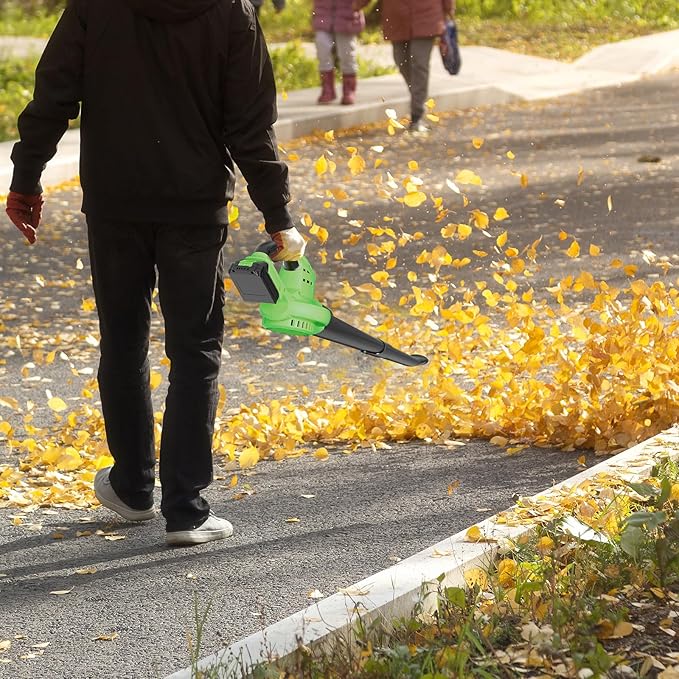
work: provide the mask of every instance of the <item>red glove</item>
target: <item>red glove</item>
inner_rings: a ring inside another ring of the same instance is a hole
[[[37,239],[36,231],[40,223],[43,203],[42,194],[36,195],[27,195],[11,191],[7,198],[7,205],[6,210],[7,214],[16,227],[19,229],[30,244],[34,244]]]

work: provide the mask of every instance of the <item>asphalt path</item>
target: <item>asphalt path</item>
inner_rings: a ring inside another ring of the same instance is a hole
[[[236,536],[224,543],[179,550],[164,547],[162,521],[144,526],[117,524],[108,510],[82,511],[40,508],[13,526],[16,508],[0,509],[0,640],[12,640],[11,648],[0,656],[0,676],[16,678],[161,677],[189,663],[187,637],[194,629],[194,596],[201,608],[212,603],[201,651],[204,655],[308,604],[311,589],[330,594],[511,504],[513,495],[533,493],[579,470],[576,453],[529,449],[514,458],[482,441],[460,441],[461,445],[395,444],[387,451],[362,450],[348,456],[336,448],[325,462],[309,457],[262,463],[243,475],[237,489],[229,488],[230,470],[218,466],[218,478],[207,494],[216,511],[234,521]],[[542,235],[548,248],[534,286],[544,286],[551,277],[586,269],[622,284],[625,274],[608,266],[615,256],[639,266],[639,274],[651,279],[665,275],[658,265],[665,262],[674,281],[677,261],[679,120],[674,104],[679,75],[670,74],[631,85],[553,101],[446,114],[428,139],[387,135],[382,127],[342,137],[332,145],[323,139],[298,142],[288,147],[296,214],[308,212],[329,230],[327,266],[319,267],[319,294],[336,303],[340,280],[366,278],[372,270],[360,248],[344,248],[345,261],[333,259],[356,219],[379,225],[387,215],[406,231],[422,230],[426,238],[403,249],[403,257],[440,242],[439,228],[427,208],[409,210],[377,196],[372,172],[353,178],[341,170],[330,180],[318,180],[309,163],[327,149],[344,165],[348,146],[358,147],[371,164],[377,156],[396,177],[407,174],[407,162],[415,159],[428,191],[444,193],[457,212],[449,221],[467,221],[468,209],[505,207],[512,217],[505,224],[518,248]],[[89,297],[89,266],[77,191],[64,191],[49,198],[40,248],[23,248],[8,227],[0,259],[0,361],[0,395],[35,402],[35,423],[47,425],[52,417],[44,406],[46,388],[76,404],[84,382],[96,371],[96,320],[93,312],[81,312],[81,299]],[[328,385],[371,385],[377,362],[344,349],[321,349],[300,365],[296,356],[304,340],[254,339],[242,305],[232,301],[229,331],[222,378],[233,404],[269,398],[295,380],[313,388],[325,375]],[[233,232],[227,258],[237,258],[260,240],[252,226],[256,216],[240,191],[241,229]],[[445,181],[467,167],[483,177],[483,186],[469,189],[470,207],[456,206]],[[557,235],[561,229],[602,246],[605,257],[569,260]],[[64,356],[48,366],[26,368],[30,348],[63,350]],[[151,361],[161,370],[162,335],[156,317]],[[346,189],[348,200],[325,207],[326,187]],[[405,285],[405,271],[385,300],[395,305]],[[469,281],[490,276],[481,264],[463,273]],[[16,452],[0,448],[0,463],[18,464]],[[456,244],[455,256],[465,256],[479,241]],[[472,137],[485,139],[480,149],[473,148]],[[369,149],[383,144],[381,154]]]

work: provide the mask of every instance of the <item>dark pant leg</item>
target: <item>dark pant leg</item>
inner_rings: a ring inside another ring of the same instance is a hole
[[[124,502],[136,510],[151,507],[155,473],[154,422],[150,391],[148,355],[152,292],[155,285],[153,230],[149,225],[118,223],[88,218],[88,236],[92,275],[101,336],[98,378],[108,445],[115,462],[110,477],[112,487]]]
[[[419,121],[423,116],[425,108],[425,103],[428,97],[428,91],[431,55],[433,47],[433,38],[418,38],[410,41],[411,75],[411,82],[410,86],[411,94],[411,120],[415,122]]]
[[[411,83],[411,67],[412,69],[410,50],[408,41],[394,41],[392,45],[394,61],[403,77],[410,91]]]
[[[183,530],[198,526],[208,517],[209,505],[199,494],[212,481],[212,441],[218,398],[218,376],[221,358],[224,323],[224,272],[222,248],[226,239],[226,227],[192,225],[188,226],[163,225],[158,231],[157,256],[160,302],[165,322],[166,350],[171,366],[160,453],[160,473],[163,497],[162,510],[169,530]]]

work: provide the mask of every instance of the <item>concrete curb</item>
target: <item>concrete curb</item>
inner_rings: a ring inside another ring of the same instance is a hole
[[[497,523],[497,515],[478,524],[482,534],[495,542],[465,542],[466,529],[394,565],[300,611],[234,644],[223,651],[200,660],[197,668],[204,671],[219,668],[218,676],[227,679],[242,676],[241,666],[247,669],[259,663],[291,656],[300,646],[323,645],[337,639],[349,639],[357,621],[368,624],[377,619],[388,621],[409,615],[429,595],[434,594],[439,586],[464,586],[464,573],[474,567],[484,567],[490,564],[501,546],[535,530],[537,524],[512,527]],[[679,425],[647,440],[533,497],[541,497],[554,491],[572,489],[602,473],[611,474],[630,481],[637,480],[648,474],[661,454],[679,458]],[[167,679],[191,679],[192,675],[190,668],[171,674]]]

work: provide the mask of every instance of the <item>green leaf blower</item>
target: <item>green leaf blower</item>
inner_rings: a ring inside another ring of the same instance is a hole
[[[330,310],[315,299],[314,295],[316,275],[307,258],[303,256],[298,262],[285,262],[278,269],[267,253],[276,247],[274,243],[265,243],[249,256],[231,265],[228,272],[243,299],[247,302],[258,302],[264,328],[284,334],[300,336],[314,335],[358,350],[365,354],[392,361],[405,366],[425,365],[429,361],[425,356],[406,354],[383,341],[371,336],[335,317]]]

